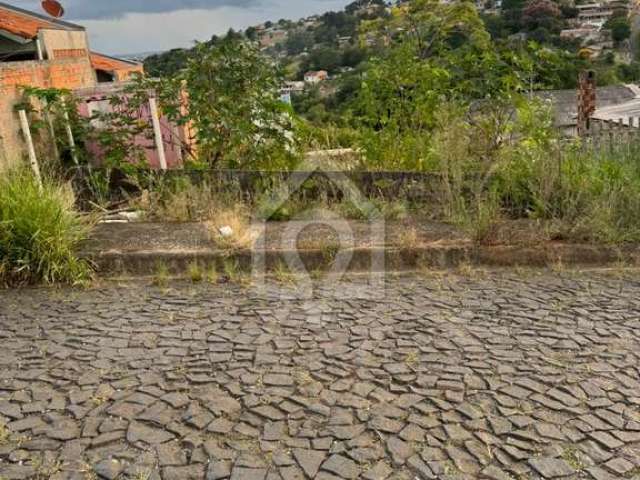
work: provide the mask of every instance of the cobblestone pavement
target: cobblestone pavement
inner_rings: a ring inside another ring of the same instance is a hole
[[[406,278],[393,280],[376,301],[322,299],[306,300],[251,299],[241,287],[180,285],[167,292],[144,286],[111,285],[92,291],[36,290],[0,291],[0,478],[105,479],[326,479],[477,479],[593,478],[597,480],[640,478],[640,281],[593,275],[532,275],[519,280],[513,273],[471,278]]]

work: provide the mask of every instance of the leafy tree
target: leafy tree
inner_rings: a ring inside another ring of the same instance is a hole
[[[390,158],[399,157],[393,168],[425,168],[429,158],[429,141],[438,125],[437,115],[443,105],[450,104],[475,111],[482,105],[510,105],[525,92],[545,88],[570,88],[575,85],[578,71],[585,64],[574,55],[535,43],[492,42],[484,23],[471,3],[463,2],[443,3],[433,0],[413,0],[394,9],[390,20],[373,22],[364,25],[363,33],[379,32],[390,46],[379,57],[371,60],[352,108],[353,118],[363,133],[363,147],[372,163],[389,166]],[[500,106],[500,119],[509,112]],[[530,9],[529,14],[533,17],[538,7]]]
[[[630,64],[622,64],[618,66],[618,75],[622,81],[630,83],[640,80],[640,62],[635,61]]]
[[[257,30],[255,27],[251,26],[245,30],[245,34],[246,38],[252,41],[258,40],[257,39]]]
[[[342,54],[341,65],[343,66],[355,68],[357,66],[366,59],[367,53],[364,49],[356,47],[350,47],[343,51]]]
[[[196,137],[198,158],[213,167],[244,168],[277,166],[279,161],[287,160],[292,143],[290,131],[292,118],[279,96],[281,81],[280,75],[269,60],[263,56],[253,44],[234,38],[226,38],[215,45],[199,44],[195,48],[187,66],[177,77],[150,85],[161,92],[162,103],[165,113],[179,123],[189,123],[193,125]],[[179,92],[183,88],[187,91],[188,105],[183,102]]]
[[[152,55],[146,58],[144,62],[144,68],[146,73],[151,76],[169,76],[173,75],[186,66],[189,57],[190,51],[185,49],[174,49],[164,53]]]
[[[330,47],[320,47],[311,51],[308,57],[304,61],[301,66],[302,72],[303,73],[310,70],[325,70],[331,73],[336,71],[341,65],[342,58],[339,51],[337,49]]]
[[[513,33],[509,28],[509,26],[504,16],[500,14],[485,14],[480,16],[485,23],[485,27],[493,39],[499,39],[504,38]]]
[[[345,6],[345,11],[347,14],[354,15],[360,10],[366,7],[376,6],[382,8],[386,7],[384,0],[357,0]]]
[[[244,35],[240,32],[236,32],[233,28],[230,28],[227,33],[225,37],[228,40],[234,41],[238,40],[242,40],[243,36]]]
[[[503,0],[502,5],[502,10],[501,15],[504,20],[505,24],[512,33],[519,31],[521,27],[521,22],[522,10],[527,0]]]
[[[351,35],[355,33],[356,30],[357,20],[354,16],[350,15],[345,12],[326,12],[321,18],[323,25],[330,29],[334,29],[341,36]]]
[[[306,30],[296,31],[288,35],[287,39],[285,43],[285,47],[289,55],[296,55],[301,53],[306,50],[310,49],[314,44],[314,36],[310,32]]]
[[[559,30],[561,26],[561,22],[559,20],[561,16],[561,12],[556,3],[551,0],[530,0],[525,6],[522,11],[522,24],[524,28],[530,31],[534,31],[538,29],[543,28],[550,31]]]
[[[391,19],[381,19],[365,23],[363,27],[363,33],[374,32],[388,40],[391,32],[402,32],[396,39],[398,43],[410,43],[419,59],[433,58],[445,54],[458,44],[465,50],[474,49],[488,49],[490,42],[490,37],[474,5],[468,2],[458,1],[447,4],[441,4],[434,0],[415,0],[403,3],[394,8]]]
[[[605,23],[604,28],[611,31],[612,38],[615,43],[618,44],[630,38],[631,34],[631,26],[629,21],[626,15],[618,15],[614,16]]]

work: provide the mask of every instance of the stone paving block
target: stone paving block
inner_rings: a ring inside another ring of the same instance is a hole
[[[76,469],[88,463],[100,478],[135,477],[139,469],[148,469],[152,480],[189,479],[369,479],[460,478],[500,480],[511,478],[577,479],[574,463],[586,467],[580,474],[598,480],[627,477],[639,467],[640,424],[637,374],[640,363],[640,286],[637,282],[585,273],[568,278],[547,274],[530,277],[491,273],[481,278],[431,279],[389,279],[385,292],[373,298],[329,301],[319,293],[310,299],[257,297],[238,286],[177,284],[168,293],[140,284],[88,290],[0,290],[0,366],[0,407],[0,421],[8,433],[0,449],[0,477],[32,478],[35,472],[27,463],[32,458],[58,460]],[[42,332],[47,332],[47,349],[32,348],[42,342]]]
[[[552,478],[565,477],[574,474],[575,470],[564,460],[550,457],[531,458],[528,463],[532,468],[545,478],[554,479]]]

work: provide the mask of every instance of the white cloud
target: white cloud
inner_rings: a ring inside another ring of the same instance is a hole
[[[148,10],[163,10],[163,13],[130,13],[141,8],[142,1],[133,2],[94,0],[59,0],[67,9],[68,14],[65,19],[85,26],[89,34],[92,49],[106,53],[119,54],[167,50],[172,48],[192,46],[194,40],[207,40],[214,34],[219,35],[225,33],[229,28],[242,29],[269,20],[276,21],[281,18],[296,19],[316,13],[342,9],[350,0],[265,0],[261,3],[250,0],[175,0],[161,2],[144,0],[147,4],[156,3],[156,7],[149,6]],[[119,18],[77,19],[79,14],[86,12],[80,17],[105,17],[107,10],[116,8],[123,15]],[[39,0],[21,0],[15,3],[20,7],[39,11]],[[211,8],[192,9],[192,5],[210,5]],[[234,3],[234,6],[218,6],[226,3]],[[74,12],[74,5],[79,9]]]

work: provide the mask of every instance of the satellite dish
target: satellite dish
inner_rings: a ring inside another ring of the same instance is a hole
[[[61,18],[64,14],[64,9],[60,3],[56,0],[44,0],[41,5],[44,10],[51,16],[55,18]]]

